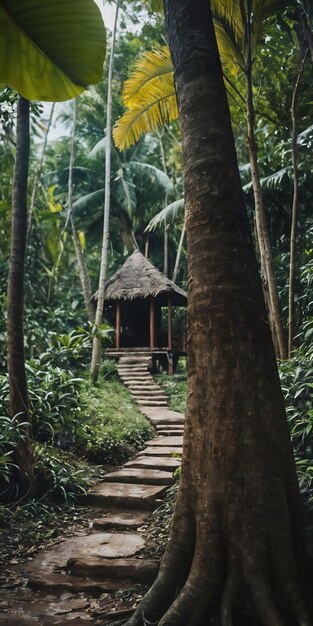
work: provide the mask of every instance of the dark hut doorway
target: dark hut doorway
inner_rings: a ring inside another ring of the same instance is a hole
[[[120,347],[146,347],[150,345],[150,329],[149,318],[150,304],[148,299],[139,299],[132,301],[119,301],[120,311]]]

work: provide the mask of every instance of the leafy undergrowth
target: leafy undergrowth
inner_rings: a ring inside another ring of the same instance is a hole
[[[0,562],[1,566],[8,566],[15,565],[26,559],[31,560],[42,548],[54,544],[58,539],[68,537],[78,533],[85,534],[90,530],[90,522],[92,515],[92,510],[87,507],[75,506],[33,500],[17,505],[0,506]],[[0,582],[5,584],[5,574]]]
[[[170,377],[166,374],[162,374],[155,376],[156,382],[162,386],[169,399],[169,407],[174,410],[179,412],[185,414],[186,408],[187,382],[186,374],[182,374],[178,373]]]
[[[83,514],[81,527],[81,512],[87,509],[79,505],[79,498],[111,468],[125,461],[153,435],[154,430],[151,424],[135,407],[128,391],[117,379],[115,363],[103,363],[98,385],[93,387],[88,381],[77,378],[73,381],[72,372],[54,368],[34,367],[34,376],[38,384],[36,388],[37,417],[42,414],[41,426],[39,418],[33,420],[33,434],[35,476],[39,486],[35,501],[27,501],[27,496],[19,501],[17,471],[12,461],[12,449],[23,439],[23,428],[7,414],[0,417],[0,498],[4,504],[0,508],[0,561],[6,562],[22,558],[28,558],[61,533],[63,537],[67,527],[73,529],[73,521],[80,529],[88,527],[88,520]],[[7,380],[2,376],[0,387],[7,393]],[[3,402],[3,408],[6,413],[7,403]]]
[[[86,383],[81,395],[81,409],[80,424],[76,431],[77,442],[80,451],[88,460],[105,465],[116,465],[122,463],[135,451],[143,447],[145,441],[152,437],[154,430],[152,426],[139,410],[135,406],[128,391],[120,381],[114,379],[109,381],[103,380],[98,386],[94,387]]]

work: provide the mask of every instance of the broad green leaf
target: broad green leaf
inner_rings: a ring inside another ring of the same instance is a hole
[[[102,75],[105,52],[105,31],[100,11],[93,0],[15,0],[0,0],[0,82],[9,85],[26,98],[31,100],[54,101],[63,101],[77,96],[90,84],[98,82]]]

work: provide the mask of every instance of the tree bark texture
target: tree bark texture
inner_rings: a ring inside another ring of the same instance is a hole
[[[29,406],[25,366],[23,321],[24,313],[24,273],[26,246],[27,222],[27,188],[30,144],[29,121],[29,101],[19,96],[17,104],[16,145],[16,151],[13,181],[12,206],[13,210],[12,221],[11,247],[8,282],[8,320],[7,324],[8,344],[8,366],[10,393],[11,414],[21,423],[29,422]],[[29,426],[24,427],[25,438],[14,451],[14,460],[19,469],[20,485],[20,490],[22,494],[30,492],[33,481],[33,474],[32,455],[29,434]]]
[[[112,82],[115,44],[119,9],[119,0],[116,0],[116,6],[112,37],[108,76],[108,88],[106,114],[106,141],[105,164],[105,186],[104,213],[103,236],[100,269],[97,306],[95,317],[95,324],[96,330],[93,340],[93,344],[91,366],[91,378],[94,384],[97,382],[101,357],[102,340],[99,330],[103,320],[105,293],[105,284],[107,272],[109,241],[110,192],[111,192],[110,182],[111,174],[111,153],[112,131]]]
[[[188,337],[187,341],[188,395],[180,485],[168,542],[157,579],[127,624],[133,626],[151,622],[163,626],[246,625],[285,626],[289,624],[309,626],[312,622],[302,596],[301,579],[305,553],[301,503],[274,351],[247,216],[245,211],[227,101],[208,0],[164,0],[167,34],[173,62],[182,135],[185,184],[188,267]]]
[[[273,342],[277,351],[277,357],[283,360],[287,358],[287,343],[283,324],[279,299],[274,272],[271,248],[263,200],[263,194],[261,186],[257,154],[257,146],[255,136],[255,116],[253,100],[252,77],[251,38],[251,10],[248,10],[246,31],[247,35],[247,49],[248,47],[246,72],[247,96],[246,100],[247,114],[248,146],[250,163],[252,187],[253,187],[255,210],[255,219],[260,257],[262,277],[264,282],[264,289],[268,292],[269,316],[273,337]],[[252,8],[252,2],[250,4]]]

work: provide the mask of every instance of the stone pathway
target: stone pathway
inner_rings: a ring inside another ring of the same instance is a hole
[[[91,534],[67,539],[45,550],[25,565],[24,575],[27,586],[20,595],[19,599],[3,609],[0,596],[0,625],[28,626],[35,623],[39,626],[69,623],[73,626],[77,625],[103,623],[103,614],[101,621],[97,621],[93,597],[128,588],[137,583],[151,584],[157,573],[158,565],[157,561],[142,558],[141,553],[145,543],[141,529],[150,512],[159,504],[167,489],[173,482],[172,472],[180,465],[180,461],[172,455],[180,455],[182,451],[184,416],[167,408],[166,396],[161,388],[155,382],[148,370],[150,359],[143,355],[121,357],[118,366],[118,373],[142,411],[155,426],[156,435],[141,452],[125,464],[122,468],[105,475],[103,481],[90,491],[86,497],[86,503],[99,510],[99,517],[93,521]],[[111,620],[119,617],[120,613],[115,611],[112,616],[109,610]]]

